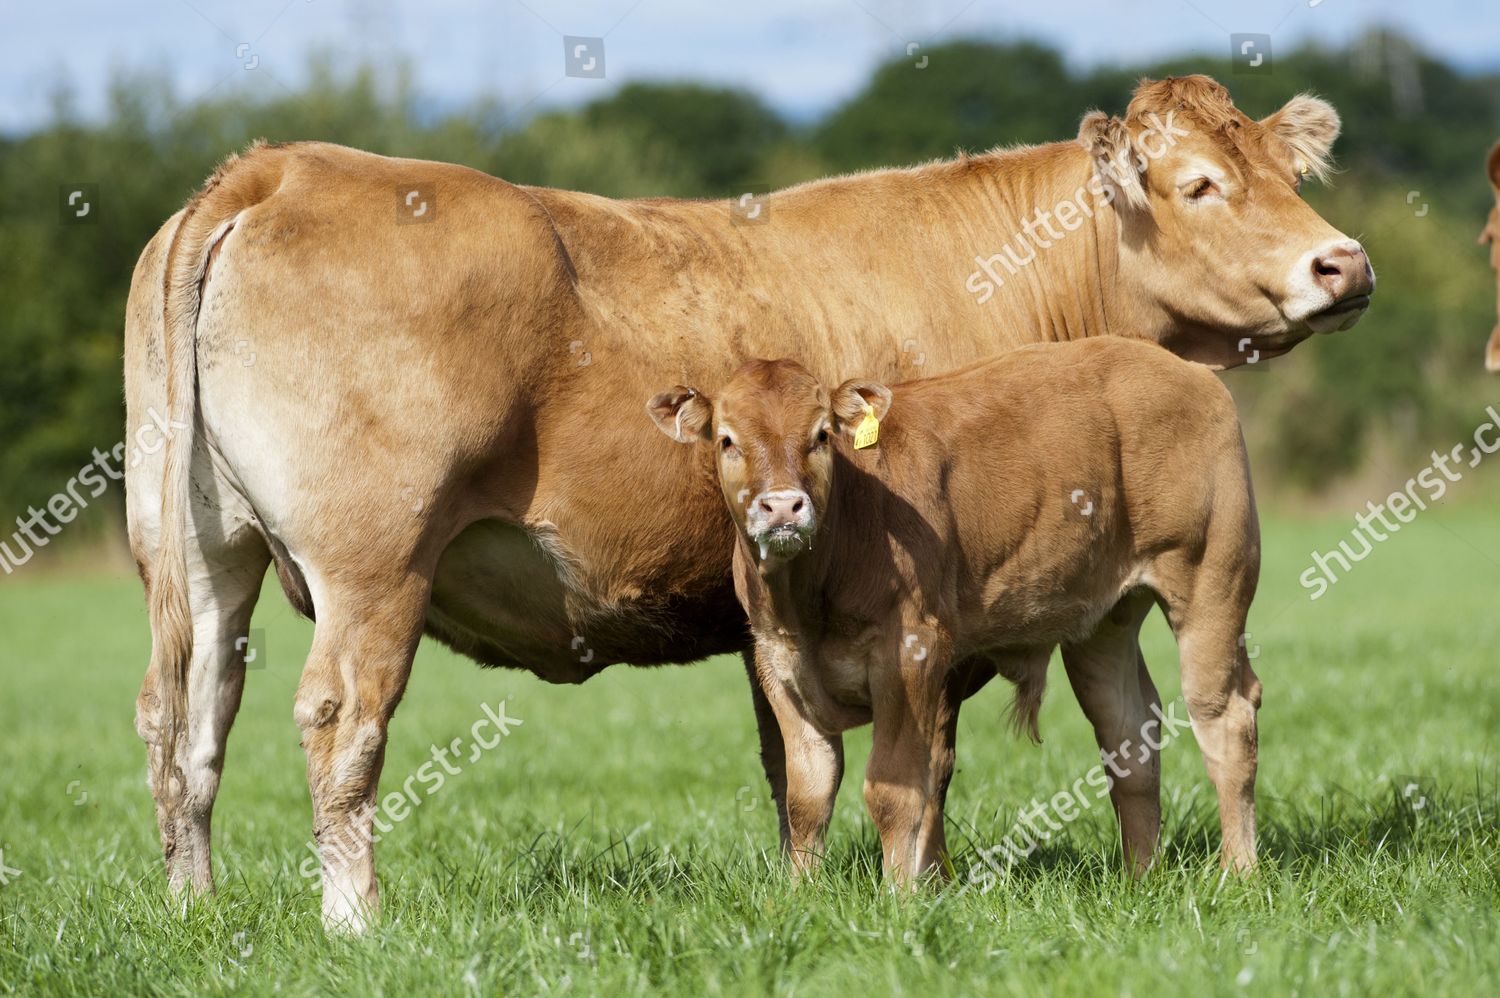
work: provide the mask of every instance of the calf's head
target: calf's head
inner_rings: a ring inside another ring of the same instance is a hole
[[[1487,162],[1487,172],[1496,200],[1496,205],[1491,207],[1487,221],[1479,236],[1479,244],[1490,244],[1490,263],[1496,272],[1497,288],[1497,301],[1500,301],[1500,142],[1490,150]],[[1500,319],[1493,330],[1487,344],[1485,360],[1486,369],[1491,372],[1500,372]]]
[[[1330,149],[1341,125],[1333,106],[1304,94],[1258,122],[1235,108],[1225,88],[1206,76],[1141,82],[1123,119],[1093,111],[1082,120],[1078,142],[1092,155],[1097,184],[1105,188],[1120,221],[1119,278],[1150,311],[1119,317],[1139,335],[1151,334],[1179,355],[1216,366],[1232,366],[1283,353],[1311,334],[1349,329],[1365,313],[1376,281],[1362,245],[1328,224],[1299,195],[1303,181],[1328,176]]]
[[[680,443],[712,447],[719,484],[738,531],[762,560],[791,558],[810,547],[827,514],[833,482],[835,437],[850,435],[867,416],[879,420],[889,408],[892,393],[881,384],[853,379],[828,392],[803,366],[788,360],[753,360],[741,367],[713,400],[696,388],[678,385],[653,397],[647,404],[648,414],[663,433]]]

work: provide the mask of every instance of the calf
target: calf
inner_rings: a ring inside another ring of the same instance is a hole
[[[756,673],[783,733],[788,770],[789,850],[799,871],[817,863],[843,769],[842,732],[874,722],[864,797],[881,836],[885,874],[902,884],[943,867],[943,803],[952,773],[958,706],[997,673],[1016,683],[1015,721],[1034,738],[1050,652],[1061,644],[1066,671],[1103,752],[1128,750],[1132,765],[1110,787],[1128,867],[1137,875],[1151,863],[1160,830],[1159,760],[1139,743],[1160,718],[1159,698],[1137,647],[1137,633],[1153,602],[1162,605],[1179,644],[1183,695],[1219,801],[1225,867],[1255,865],[1254,785],[1260,686],[1244,648],[1244,629],[1259,570],[1258,525],[1244,447],[1232,399],[1213,374],[1152,344],[1105,338],[1027,347],[951,375],[893,386],[852,379],[829,391],[793,360],[751,360],[712,399],[680,385],[647,403],[656,426],[680,443],[705,442],[700,460],[712,464],[738,533],[733,563],[735,589],[754,631]]]

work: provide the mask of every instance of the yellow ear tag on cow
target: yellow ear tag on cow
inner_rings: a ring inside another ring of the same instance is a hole
[[[864,412],[864,417],[856,429],[853,446],[857,449],[862,449],[877,445],[879,434],[879,422],[875,415],[873,406],[865,402],[863,406]]]

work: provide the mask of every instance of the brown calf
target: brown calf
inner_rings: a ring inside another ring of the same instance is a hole
[[[1185,702],[1219,797],[1224,866],[1248,868],[1255,864],[1254,786],[1260,689],[1241,640],[1259,569],[1258,524],[1244,448],[1231,397],[1212,374],[1155,346],[1118,338],[1028,347],[955,374],[894,386],[853,379],[828,392],[806,369],[791,361],[752,361],[739,369],[715,401],[681,385],[647,403],[657,427],[680,442],[706,441],[700,460],[713,463],[739,535],[734,555],[734,583],[755,635],[757,675],[784,735],[792,854],[799,870],[816,864],[842,773],[842,731],[874,722],[864,796],[881,835],[885,872],[901,883],[941,868],[944,855],[943,804],[953,767],[958,705],[997,673],[1017,684],[1016,720],[1033,735],[1049,658],[1056,645],[1102,752],[1116,751],[1159,721],[1159,698],[1137,649],[1137,632],[1153,603],[1162,605],[1179,644]],[[1159,762],[1153,749],[1111,787],[1127,863],[1137,875],[1151,863],[1160,830]],[[877,420],[879,442],[861,449],[854,436]]]

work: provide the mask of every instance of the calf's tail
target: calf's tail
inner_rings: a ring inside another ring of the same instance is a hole
[[[1039,714],[1046,687],[1046,659],[1041,669],[1029,669],[1015,684],[1015,696],[1009,711],[1010,723],[1016,734],[1028,737],[1033,743],[1040,744],[1039,723]]]

